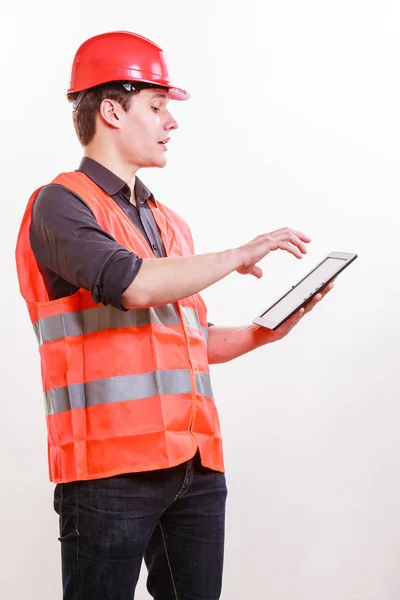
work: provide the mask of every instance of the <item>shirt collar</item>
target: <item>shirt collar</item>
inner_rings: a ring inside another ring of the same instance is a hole
[[[113,196],[121,192],[124,187],[128,184],[114,173],[96,161],[88,157],[83,157],[77,170],[77,171],[82,172],[88,177],[109,195]],[[140,179],[136,175],[135,180],[135,197],[142,202],[149,200],[157,207],[157,203],[153,195]]]

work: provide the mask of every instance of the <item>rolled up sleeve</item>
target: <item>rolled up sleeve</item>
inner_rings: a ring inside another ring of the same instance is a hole
[[[42,189],[38,195],[33,206],[30,238],[32,249],[45,279],[54,281],[54,274],[77,289],[82,288],[90,291],[95,302],[111,305],[122,310],[122,295],[133,281],[141,268],[143,259],[119,244],[109,233],[102,229],[91,210],[83,200],[62,186],[53,184]],[[49,292],[51,299],[63,296],[58,294],[54,284]]]

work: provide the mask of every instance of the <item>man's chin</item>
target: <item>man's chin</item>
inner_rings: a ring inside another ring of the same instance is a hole
[[[167,158],[165,157],[159,157],[154,159],[142,162],[141,168],[163,168],[166,166],[167,162]]]
[[[155,165],[153,166],[160,168],[164,168],[167,164],[167,158],[165,157],[161,157],[163,158],[158,159]]]

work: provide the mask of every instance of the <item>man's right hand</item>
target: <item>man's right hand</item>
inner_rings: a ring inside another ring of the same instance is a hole
[[[241,274],[251,274],[258,278],[262,277],[263,273],[261,268],[257,266],[258,262],[271,252],[280,249],[292,253],[295,257],[300,259],[308,251],[305,244],[311,242],[310,238],[301,232],[288,228],[284,228],[269,233],[263,234],[258,236],[248,243],[237,248],[241,263],[240,267],[235,270]]]

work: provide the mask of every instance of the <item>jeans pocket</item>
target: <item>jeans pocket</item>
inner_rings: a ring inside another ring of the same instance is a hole
[[[79,536],[78,526],[79,516],[79,504],[78,481],[65,484],[61,484],[59,489],[55,495],[56,497],[55,503],[59,510],[59,513],[56,509],[59,515],[60,533],[60,541],[61,541],[67,538]]]
[[[55,488],[54,493],[53,507],[56,513],[61,517],[62,510],[63,492],[63,484],[57,484]]]

